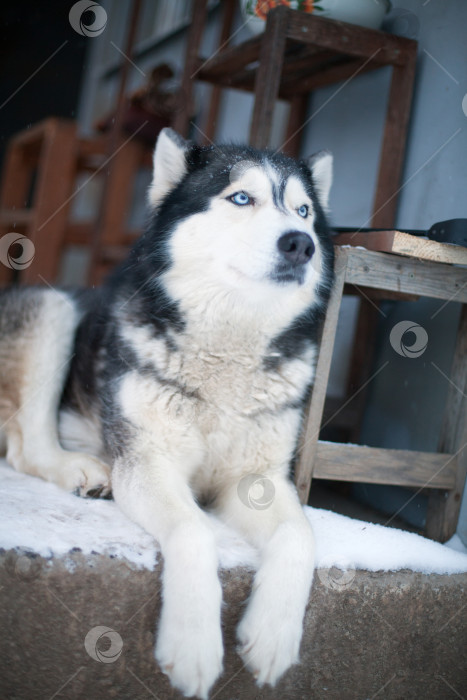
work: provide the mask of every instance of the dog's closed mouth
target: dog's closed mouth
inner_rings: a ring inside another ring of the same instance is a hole
[[[270,279],[277,283],[283,284],[290,283],[297,283],[300,285],[304,284],[306,271],[306,264],[294,265],[280,262],[270,276]]]

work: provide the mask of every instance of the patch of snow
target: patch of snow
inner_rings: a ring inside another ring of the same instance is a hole
[[[20,548],[33,551],[45,557],[64,556],[77,547],[85,554],[97,553],[124,559],[139,567],[154,569],[159,553],[158,545],[150,535],[127,518],[112,501],[79,498],[37,478],[16,472],[6,464],[5,460],[0,460],[0,547],[6,549]],[[425,573],[454,573],[467,572],[467,554],[450,546],[442,545],[414,534],[356,520],[321,509],[305,507],[305,512],[315,532],[317,568],[365,569],[371,571],[408,569]],[[241,565],[257,568],[258,553],[234,531],[211,516],[217,539],[221,568],[231,568]]]
[[[449,547],[454,550],[463,553],[467,555],[467,548],[462,541],[458,534],[454,534],[445,544],[445,546]]]
[[[42,479],[19,473],[6,464],[5,460],[0,460],[0,547],[7,549],[18,547],[31,550],[45,557],[66,555],[74,548],[79,548],[85,554],[97,553],[114,554],[142,567],[153,569],[157,560],[157,549],[153,538],[121,512],[113,501],[79,498]]]

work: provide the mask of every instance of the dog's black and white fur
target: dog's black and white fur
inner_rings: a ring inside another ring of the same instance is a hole
[[[260,549],[261,562],[246,611],[238,629],[239,653],[259,683],[274,683],[298,658],[303,619],[314,568],[313,535],[288,476],[301,424],[303,406],[313,381],[317,333],[331,288],[333,257],[325,216],[331,182],[332,157],[325,152],[305,166],[282,155],[234,146],[201,148],[185,142],[171,130],[162,131],[155,150],[153,183],[149,191],[150,219],[146,230],[124,263],[102,288],[77,294],[34,287],[0,293],[0,419],[9,462],[17,469],[83,493],[112,490],[119,507],[159,541],[164,556],[162,613],[157,632],[156,659],[181,692],[205,698],[222,670],[221,595],[215,542],[210,521],[200,504],[209,507]],[[247,487],[249,475],[259,475],[255,489],[266,480],[274,492],[268,508],[248,507],[241,489]]]

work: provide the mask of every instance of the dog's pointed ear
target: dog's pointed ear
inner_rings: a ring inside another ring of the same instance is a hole
[[[153,157],[153,178],[148,193],[148,198],[150,205],[156,206],[180,181],[187,171],[186,154],[190,145],[171,128],[163,128],[159,135],[156,144]]]
[[[332,183],[333,169],[333,156],[328,150],[322,150],[308,159],[307,164],[311,172],[314,185],[321,205],[326,212],[329,208],[329,196]]]

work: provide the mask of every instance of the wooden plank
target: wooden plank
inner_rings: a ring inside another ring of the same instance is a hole
[[[203,142],[206,145],[212,143],[215,138],[217,123],[221,101],[222,94],[222,90],[219,85],[215,85],[212,89],[210,97],[208,114],[206,119]],[[236,0],[225,0],[224,4],[223,17],[219,41],[219,50],[223,52],[228,47],[229,41],[232,31],[232,26],[235,12]]]
[[[295,94],[300,93],[307,93],[313,90],[343,81],[355,76],[380,68],[382,64],[376,61],[369,62],[362,59],[355,59],[351,60],[344,60],[332,65],[324,66],[306,77],[301,76],[288,81],[280,88],[279,95],[281,98],[288,99]]]
[[[318,441],[313,478],[369,483],[388,484],[416,487],[449,489],[454,487],[456,480],[456,458],[449,454],[378,448],[356,445]]]
[[[86,220],[84,221],[72,221],[67,224],[66,233],[66,239],[67,245],[81,247],[90,245],[92,241],[92,237],[95,229],[94,221],[90,220]],[[125,231],[120,231],[121,235],[115,242],[117,246],[131,246],[139,235],[141,235],[141,231]]]
[[[80,138],[79,143],[79,157],[88,158],[97,155],[107,155],[108,137],[106,136],[96,136],[91,138]]]
[[[67,245],[80,247],[83,246],[89,246],[91,243],[95,225],[93,221],[72,221],[67,223],[66,232],[66,239]]]
[[[191,26],[188,37],[184,62],[184,68],[181,85],[181,92],[184,97],[182,108],[177,114],[174,120],[173,128],[181,135],[187,138],[188,134],[190,118],[194,111],[193,84],[196,77],[195,73],[198,66],[198,57],[199,49],[205,26],[205,21],[207,10],[207,0],[194,0],[193,5]]]
[[[362,74],[381,67],[378,62],[365,64],[360,60],[347,61],[349,60],[317,68],[309,73],[296,76],[290,73],[286,77],[284,68],[282,74],[277,97],[281,99],[288,100],[299,94],[305,95],[315,89],[342,81],[354,75]],[[203,81],[230,88],[254,92],[258,66],[252,66],[230,73],[223,73],[214,77],[206,69],[201,69],[197,78]],[[289,64],[287,54],[284,60]]]
[[[289,16],[295,14],[284,6],[280,6],[268,13],[265,31],[262,39],[260,57],[260,64],[257,71],[255,85],[255,100],[250,131],[250,144],[257,148],[268,148],[275,102],[278,95],[281,77],[286,39],[286,33]]]
[[[448,267],[443,263],[416,260],[409,258],[354,248],[345,248],[348,255],[348,262],[345,281],[349,283],[379,289],[416,294],[424,296],[467,303],[467,269],[463,267]]]
[[[23,148],[10,141],[5,158],[2,171],[2,175],[0,199],[0,206],[3,215],[5,209],[23,210],[27,202],[32,175],[33,168],[29,163],[25,161]],[[5,215],[8,219],[7,224],[9,225],[10,220],[7,213]]]
[[[300,46],[295,42],[286,42],[285,61],[282,73],[283,77],[292,76],[296,77],[301,76],[305,76],[312,72],[332,64],[337,61],[346,60],[340,54],[330,50],[322,50],[321,48],[307,44]]]
[[[386,231],[379,231],[338,234],[332,241],[337,245],[362,246],[369,250],[394,253],[425,260],[462,265],[467,265],[467,247],[437,242],[424,237],[417,236],[394,230]]]
[[[126,226],[135,176],[141,162],[141,156],[145,147],[143,143],[135,139],[124,141],[122,135],[120,139],[121,143],[112,160],[112,166],[108,172],[103,195],[101,199],[98,223],[92,241],[91,260],[89,268],[89,280],[92,285],[97,283],[94,273],[99,263],[99,258],[104,247],[120,244]]]
[[[14,271],[1,263],[0,264],[0,288],[6,287],[12,284],[14,280]],[[0,235],[3,235],[3,232],[1,232]]]
[[[196,78],[204,80],[213,81],[217,78],[228,73],[232,74],[240,70],[249,64],[259,59],[262,39],[262,34],[237,45],[217,51],[208,59],[199,58],[200,63]]]
[[[27,147],[33,144],[42,142],[43,139],[53,133],[57,126],[58,122],[71,124],[75,123],[71,120],[68,120],[49,117],[28,128],[21,131],[12,138],[12,143],[22,147]]]
[[[233,74],[227,74],[220,76],[216,79],[216,84],[228,88],[251,92],[255,92],[255,84],[257,72],[256,66],[253,68],[247,68],[241,71],[239,71]]]
[[[416,42],[412,42],[409,52],[405,54],[407,60],[401,65],[394,66],[387,108],[383,139],[380,155],[378,178],[373,207],[372,226],[376,228],[390,228],[394,226],[405,151],[416,66],[417,46]]]
[[[289,116],[287,124],[285,139],[281,149],[285,154],[291,157],[297,158],[299,157],[303,126],[305,121],[308,103],[308,95],[299,94],[294,97],[291,102]]]
[[[441,542],[447,541],[456,531],[458,518],[467,475],[467,398],[467,305],[464,304],[461,314],[454,356],[451,371],[449,389],[443,419],[439,443],[439,448],[457,454],[457,467],[455,483],[448,493],[438,492],[430,494],[427,517],[427,535]]]
[[[337,81],[348,76],[356,70],[354,62],[331,51],[323,51],[315,47],[305,46],[298,50],[295,42],[291,47],[286,45],[278,97],[285,99],[291,99],[296,93],[306,93],[317,87]],[[218,70],[217,64],[224,63],[224,53],[229,51],[236,52],[239,47],[234,47],[230,50],[223,51],[212,59],[201,62],[196,76],[199,80],[230,88],[251,91],[255,90],[255,83],[258,66],[257,56],[249,49],[249,42],[245,42],[240,48],[246,46],[245,56],[239,51],[240,56],[234,65],[234,57],[227,56],[225,62],[230,69]],[[368,66],[367,70],[379,67],[377,64]],[[214,62],[215,70],[210,67]]]
[[[304,423],[304,429],[298,451],[298,459],[295,469],[295,481],[300,501],[304,504],[308,502],[310,488],[324,406],[338,318],[342,297],[347,261],[347,252],[337,248],[334,268],[335,274],[335,279],[328,306],[320,344],[314,384]]]
[[[29,225],[32,220],[34,211],[31,209],[2,209],[0,212],[0,223],[2,226],[9,227],[25,226]]]
[[[51,120],[50,128],[46,131],[40,154],[37,183],[35,189],[32,209],[33,217],[30,226],[29,236],[35,245],[35,256],[31,265],[21,272],[21,282],[25,284],[41,284],[44,279],[50,283],[55,282],[65,239],[66,226],[70,204],[70,199],[75,173],[77,147],[76,132],[76,123],[68,120]]]
[[[290,15],[287,36],[297,41],[311,43],[324,48],[328,48],[346,55],[352,55],[363,58],[368,58],[378,51],[378,61],[385,64],[404,65],[407,53],[416,45],[415,41],[380,31],[366,28],[351,24],[324,18],[300,12],[289,10]],[[278,10],[272,9],[269,16]]]

